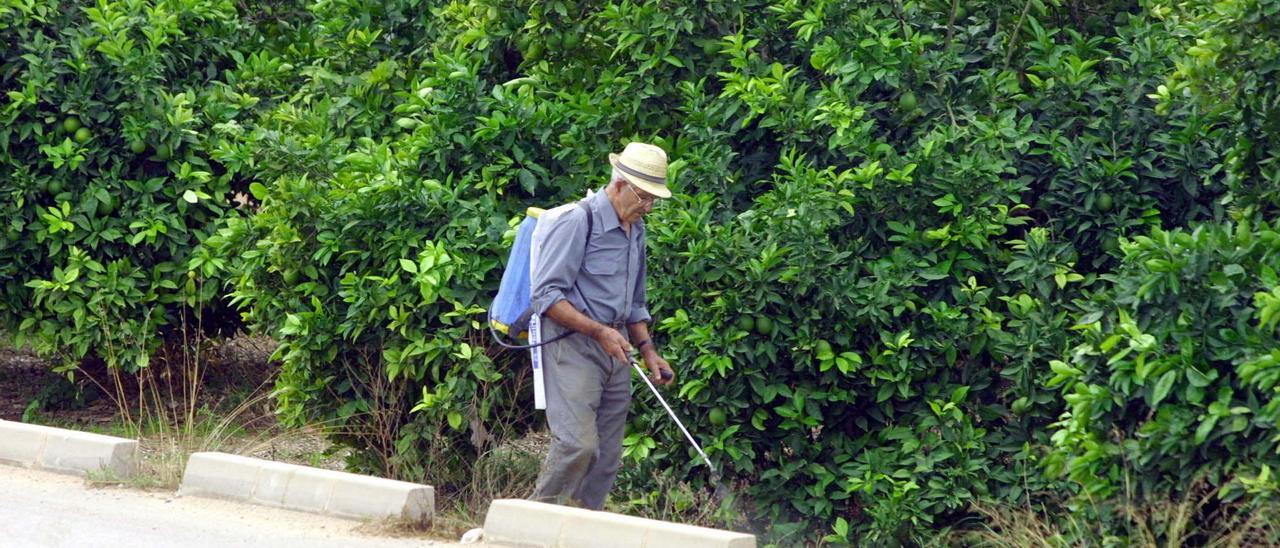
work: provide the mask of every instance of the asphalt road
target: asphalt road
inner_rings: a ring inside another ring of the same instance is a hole
[[[445,541],[435,541],[425,538],[396,538],[374,535],[361,530],[372,528],[361,522],[286,510],[197,497],[179,497],[171,492],[144,491],[118,487],[92,488],[81,478],[0,464],[0,545],[7,548],[32,547],[110,547],[131,546],[195,548],[239,546],[364,548],[383,547],[462,546]],[[473,543],[466,548],[481,546]]]

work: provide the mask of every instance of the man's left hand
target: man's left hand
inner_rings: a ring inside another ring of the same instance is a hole
[[[650,373],[650,380],[659,385],[667,386],[673,383],[675,378],[675,374],[669,363],[656,352],[656,351],[645,352],[644,360],[645,364]],[[666,373],[665,378],[662,372]]]

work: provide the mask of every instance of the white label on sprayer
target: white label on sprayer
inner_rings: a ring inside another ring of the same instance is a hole
[[[542,346],[534,346],[531,350],[531,360],[534,390],[535,409],[546,409],[545,392],[542,363]],[[534,313],[530,319],[528,331],[529,335],[529,344],[538,345],[541,341],[540,315]]]

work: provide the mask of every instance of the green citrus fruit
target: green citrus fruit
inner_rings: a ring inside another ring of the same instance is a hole
[[[74,136],[74,140],[78,143],[82,144],[88,141],[92,136],[91,131],[87,128],[81,127],[75,131]]]
[[[1110,254],[1117,255],[1121,252],[1118,240],[1118,237],[1111,236],[1103,237],[1103,248]]]
[[[1096,200],[1097,209],[1102,212],[1106,212],[1111,210],[1113,206],[1113,199],[1111,195],[1107,193],[1102,193]]]
[[[755,329],[755,322],[752,316],[744,315],[739,317],[737,324],[738,328],[744,331],[750,332]]]
[[[967,11],[963,5],[958,5],[956,9],[955,18],[956,21],[961,21],[967,17]]]
[[[98,213],[103,216],[111,215],[115,211],[116,205],[116,201],[114,197],[108,196],[106,200],[100,202],[98,209]]]
[[[160,160],[168,160],[171,156],[171,151],[167,145],[159,145],[156,149],[155,157]]]
[[[1024,396],[1017,399],[1012,403],[1012,411],[1016,414],[1021,415],[1027,412],[1030,408],[1030,402],[1028,398]]]
[[[525,51],[525,59],[528,61],[536,61],[542,58],[544,47],[539,38],[535,38]]]
[[[708,417],[710,423],[715,426],[722,426],[726,423],[727,419],[725,411],[718,407],[710,410]]]
[[[912,112],[917,108],[918,102],[916,97],[912,91],[905,91],[899,98],[899,108],[904,112]]]
[[[55,178],[49,180],[46,189],[51,195],[56,195],[60,193],[64,190],[64,182],[60,179]]]
[[[285,283],[291,286],[296,285],[299,279],[299,275],[297,271],[293,269],[289,269],[284,271],[283,276]]]
[[[69,117],[63,120],[62,124],[63,130],[69,133],[75,132],[82,127],[81,121],[76,117]]]
[[[146,149],[146,144],[142,141],[132,141],[129,145],[130,150],[135,154],[139,154],[143,153]]]
[[[755,318],[755,326],[757,332],[763,335],[771,335],[774,330],[774,325],[772,319],[765,315],[761,315]]]

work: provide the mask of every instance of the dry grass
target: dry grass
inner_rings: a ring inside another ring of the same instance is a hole
[[[468,530],[482,526],[490,504],[494,500],[508,498],[526,498],[532,494],[540,468],[542,459],[550,442],[549,433],[532,432],[523,437],[508,440],[479,456],[466,483],[466,487],[459,492],[446,494],[437,492],[437,515],[430,531],[434,534],[457,539]]]
[[[267,361],[276,344],[267,338],[242,336],[218,341],[204,339],[199,328],[183,325],[181,340],[161,347],[146,366],[133,375],[92,361],[78,369],[78,376],[89,381],[108,397],[116,410],[109,426],[93,428],[139,440],[141,458],[139,474],[125,483],[109,477],[90,478],[92,483],[124,483],[139,489],[174,489],[179,485],[190,453],[216,451],[329,469],[342,469],[342,455],[331,455],[322,434],[323,424],[305,428],[282,428],[276,421],[270,396],[274,381],[275,367]],[[107,348],[108,359],[113,349]]]
[[[667,478],[657,478],[657,488],[647,494],[629,500],[612,502],[607,506],[606,510],[652,519],[728,530],[751,531],[751,525],[747,518],[747,501],[737,494],[743,492],[742,486],[732,486],[724,498],[718,498],[715,493],[693,487],[686,483]]]
[[[956,532],[949,537],[948,544],[955,545],[1005,548],[1087,546],[1135,546],[1147,548],[1205,547],[1226,548],[1265,546],[1280,546],[1280,504],[1272,502],[1250,510],[1239,505],[1215,506],[1212,489],[1199,489],[1196,494],[1172,501],[1118,503],[1107,507],[1115,521],[1079,518],[1066,511],[1056,512],[1040,509],[989,504],[975,505],[974,509],[984,520],[982,529]],[[1094,507],[1090,513],[1104,516],[1104,510]]]

